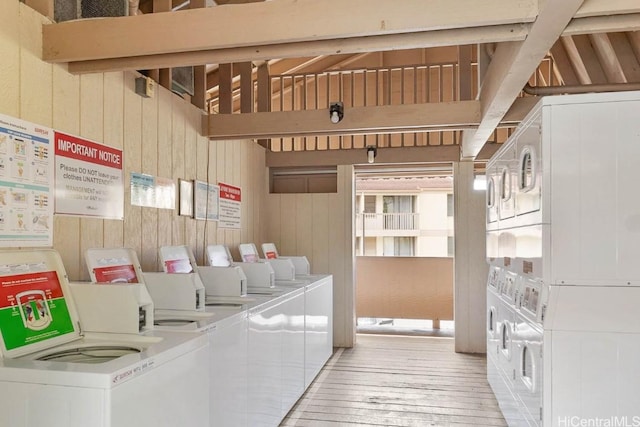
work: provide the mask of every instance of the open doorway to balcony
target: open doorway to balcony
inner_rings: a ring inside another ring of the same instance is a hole
[[[355,237],[356,245],[356,315],[358,332],[369,333],[454,336],[453,309],[453,256],[454,252],[453,187],[452,168],[450,164],[438,164],[407,167],[365,167],[356,169]]]

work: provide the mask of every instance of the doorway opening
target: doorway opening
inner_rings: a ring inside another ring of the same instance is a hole
[[[453,180],[452,164],[413,165],[409,168],[396,166],[362,167],[356,168],[355,175],[356,200],[355,205],[356,278],[356,325],[358,333],[453,336],[455,328],[453,320],[453,257],[454,253]]]

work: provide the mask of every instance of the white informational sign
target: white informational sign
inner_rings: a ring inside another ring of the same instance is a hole
[[[219,218],[219,202],[220,190],[218,185],[211,184],[201,181],[195,181],[194,204],[195,207],[194,218],[202,220],[212,220],[217,221]]]
[[[173,180],[169,178],[162,178],[146,174],[131,172],[131,205],[164,209],[175,209],[176,191],[175,184]]]
[[[220,194],[219,221],[218,227],[224,228],[241,229],[241,188],[222,183],[219,183]]]
[[[123,161],[122,150],[104,145],[78,137],[55,131],[55,152],[56,156],[55,167],[55,210],[57,214],[88,216],[109,219],[124,219],[124,192],[122,167]]]
[[[28,246],[52,246],[53,218],[53,190],[52,185],[54,173],[53,150],[53,130],[8,116],[0,115],[0,246],[5,247]]]

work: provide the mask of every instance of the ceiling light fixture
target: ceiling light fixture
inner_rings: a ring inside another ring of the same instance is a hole
[[[377,148],[374,146],[367,146],[367,162],[371,164],[372,163],[374,163],[374,160],[377,155]]]
[[[330,118],[331,122],[335,124],[339,122],[343,119],[344,113],[344,107],[342,102],[334,102],[336,103],[331,103],[329,109]]]

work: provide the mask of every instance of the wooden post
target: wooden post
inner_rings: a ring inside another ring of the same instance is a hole
[[[257,71],[257,108],[258,112],[271,112],[271,100],[272,92],[269,65],[267,60],[258,66]],[[270,150],[270,139],[258,139],[258,144]]]
[[[233,112],[232,103],[232,90],[233,68],[231,63],[227,63],[225,64],[219,64],[219,71],[218,69],[219,77],[219,114],[230,114]]]
[[[197,65],[193,67],[194,77],[194,93],[191,99],[191,103],[195,106],[201,109],[205,109],[206,105],[206,65]],[[206,0],[191,0],[189,5],[190,9],[201,8],[206,8]]]
[[[171,68],[166,69],[152,70],[149,74],[151,78],[155,80],[162,86],[170,90],[171,92],[171,84],[172,80],[171,73]],[[168,12],[172,10],[172,0],[153,0],[153,13],[164,12]]]

